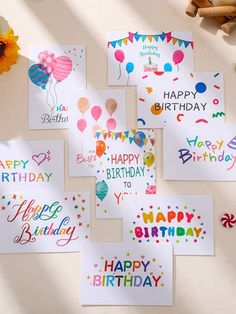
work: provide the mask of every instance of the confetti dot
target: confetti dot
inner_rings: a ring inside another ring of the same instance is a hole
[[[201,218],[200,214],[198,217],[197,215],[197,219],[201,219]]]
[[[195,90],[199,93],[204,93],[205,92],[207,88],[205,83],[201,82],[198,82],[195,86]]]
[[[219,103],[219,99],[215,99],[217,98],[213,99],[213,103],[214,105],[218,105]]]
[[[194,239],[195,244],[197,241],[197,239]]]
[[[203,231],[203,234],[206,234],[206,231]]]
[[[181,241],[177,240],[176,239],[176,243],[179,243]]]

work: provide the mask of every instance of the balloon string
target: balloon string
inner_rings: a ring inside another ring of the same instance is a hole
[[[53,89],[54,90],[55,98],[55,104],[53,108],[53,111],[57,105],[58,99],[57,93],[56,92],[56,88],[58,81],[56,81],[56,82]]]
[[[50,76],[50,80],[49,93],[50,95],[53,100],[53,105],[51,107],[51,112],[53,113],[55,107],[54,104],[55,101],[53,96],[51,92],[51,88],[52,84],[53,81],[51,77]]]
[[[179,65],[177,63],[177,67],[179,73]]]
[[[49,102],[48,98],[49,94],[47,88],[45,88],[46,92],[46,99],[47,105],[51,108],[52,108]]]
[[[127,86],[129,83],[130,73],[129,75],[128,73]]]
[[[119,74],[118,81],[121,77],[121,61],[119,64]]]

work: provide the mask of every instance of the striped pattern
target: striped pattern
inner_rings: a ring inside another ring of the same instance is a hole
[[[67,78],[70,73],[71,73],[72,69],[72,62],[70,58],[66,56],[60,56],[56,58],[55,57],[56,64],[53,70],[53,76],[56,80],[60,82]]]
[[[228,213],[224,214],[221,218],[221,221],[222,225],[226,228],[232,228],[236,222],[235,218],[234,220],[234,216],[233,214],[229,214]]]
[[[39,64],[35,64],[31,66],[28,72],[28,74],[32,82],[38,86],[43,88],[44,89],[48,81],[49,75],[47,70],[43,65]]]

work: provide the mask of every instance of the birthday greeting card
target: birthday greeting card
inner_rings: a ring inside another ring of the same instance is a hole
[[[133,196],[129,195],[125,197],[122,206],[125,212],[123,222],[123,239],[133,243],[154,243],[157,247],[162,243],[172,243],[174,248],[174,255],[214,255],[213,216],[213,200],[212,196],[206,195],[150,195],[147,197],[141,194]]]
[[[236,181],[236,124],[222,124],[218,127],[210,126],[204,124],[194,125],[187,125],[189,124],[176,128],[176,125],[171,125],[168,127],[164,128],[163,147],[163,156],[164,168],[163,173],[164,179],[171,180],[198,180],[221,181]]]
[[[90,196],[89,192],[62,192],[54,189],[54,191],[13,193],[0,193],[0,253],[45,252],[77,252],[81,250],[81,245],[85,242],[89,242],[90,236]]]
[[[80,301],[81,305],[173,305],[173,285],[172,246],[168,244],[156,246],[150,243],[145,245],[138,245],[126,243],[89,243],[81,253]]]
[[[85,53],[85,45],[34,45],[30,47],[28,76],[29,82],[29,129],[62,129],[68,127],[68,110],[69,106],[65,91],[73,91],[79,88],[86,88],[86,76]]]
[[[172,121],[177,123],[188,122],[199,124],[205,123],[224,122],[225,115],[224,110],[224,94],[223,77],[222,73],[200,72],[182,72],[180,73],[169,73],[164,76],[158,76],[152,73],[143,78],[138,81],[138,97],[137,101],[138,117],[137,122],[139,128],[161,128]]]
[[[4,141],[0,142],[0,188],[2,192],[19,191],[34,191],[45,190],[64,189],[64,142],[61,140],[49,140],[51,141],[39,140],[32,141],[26,140],[15,141]]]
[[[155,165],[155,134],[154,130],[147,130],[143,131],[135,130],[127,130],[120,132],[115,132],[102,130],[97,132],[96,153],[98,158],[97,162],[96,183],[96,214],[97,218],[118,218],[122,217],[122,212],[119,207],[126,194],[134,194],[139,192],[149,194],[156,194]]]
[[[96,176],[95,166],[97,158],[96,151],[96,131],[103,129],[106,129],[114,132],[117,130],[126,128],[126,118],[125,95],[124,91],[115,89],[113,90],[108,90],[82,91],[68,94],[68,98],[70,106],[69,115],[70,120],[69,129],[69,176]]]
[[[193,49],[192,32],[111,32],[108,37],[108,85],[137,85],[137,78],[141,77],[145,78],[152,73],[157,76],[164,76],[168,72],[182,72],[187,71],[189,72],[194,70],[193,59]]]

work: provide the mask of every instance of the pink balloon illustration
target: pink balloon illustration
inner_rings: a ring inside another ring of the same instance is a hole
[[[175,66],[176,64],[179,72],[179,65],[182,61],[184,58],[184,53],[180,50],[176,50],[173,54],[172,58],[174,63],[175,63]]]
[[[87,123],[85,119],[79,119],[77,122],[77,126],[79,130],[83,133],[83,132],[86,128],[87,127]]]
[[[53,69],[52,74],[55,79],[59,82],[60,82],[67,78],[71,72],[72,70],[72,62],[70,58],[66,56],[60,56],[55,58],[56,64]]]
[[[106,126],[108,130],[114,130],[116,128],[117,124],[115,119],[113,118],[109,118],[106,123]]]
[[[116,50],[114,54],[115,58],[119,63],[119,75],[118,80],[120,79],[121,75],[121,62],[122,64],[125,58],[124,52],[121,50]]]
[[[92,116],[95,120],[97,123],[97,120],[101,117],[102,111],[101,107],[99,106],[93,106],[91,109],[91,114]]]

